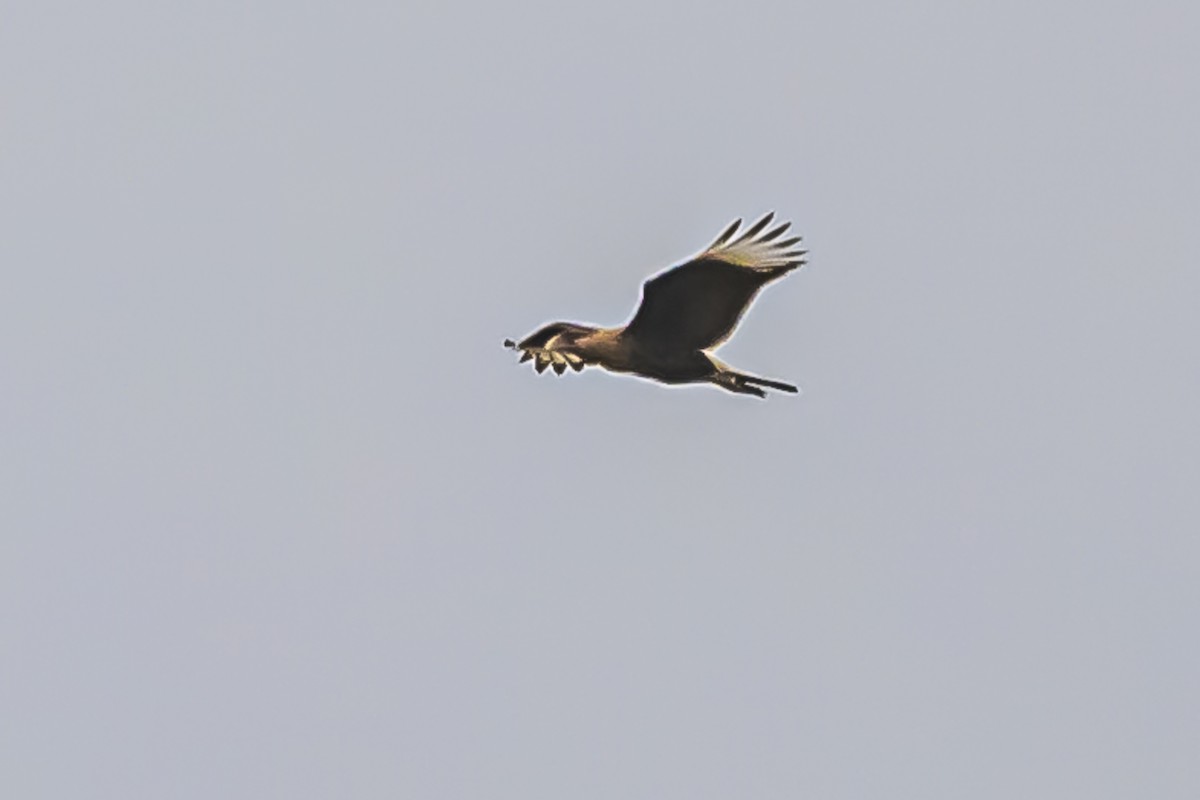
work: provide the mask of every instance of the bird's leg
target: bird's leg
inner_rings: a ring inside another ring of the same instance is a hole
[[[763,389],[747,384],[743,375],[730,371],[721,371],[714,374],[709,380],[715,384],[726,390],[734,393],[749,394],[762,398],[766,398],[766,393]]]
[[[799,391],[796,386],[782,382],[743,374],[740,376],[744,383],[761,385],[770,388],[791,393],[798,393]]]
[[[763,389],[749,385],[743,381],[736,381],[736,387],[733,391],[740,393],[750,394],[765,400],[767,394]]]
[[[796,393],[799,389],[792,385],[739,372],[718,359],[711,354],[706,354],[709,360],[713,365],[714,371],[708,380],[729,391],[736,393],[750,394],[762,398],[766,398],[766,393],[761,387],[765,387],[781,391]]]

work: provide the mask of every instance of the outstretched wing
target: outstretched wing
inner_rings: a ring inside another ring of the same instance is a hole
[[[584,359],[564,342],[564,338],[573,334],[592,332],[591,328],[570,323],[559,322],[547,325],[535,332],[518,343],[505,339],[505,346],[522,352],[520,363],[534,358],[535,370],[539,373],[544,372],[546,368],[552,366],[556,374],[561,375],[569,366],[577,372],[582,370],[585,364]]]
[[[804,264],[805,251],[795,249],[801,237],[779,239],[791,224],[784,223],[764,233],[775,216],[770,212],[735,239],[742,222],[736,219],[707,249],[691,260],[644,282],[641,303],[625,332],[647,346],[666,351],[708,349],[727,339],[759,290],[769,282]]]

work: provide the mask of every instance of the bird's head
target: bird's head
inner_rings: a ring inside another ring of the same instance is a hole
[[[561,375],[569,366],[578,371],[583,369],[584,360],[575,347],[576,342],[580,337],[592,333],[595,329],[577,324],[564,322],[555,322],[544,326],[518,342],[508,339],[504,339],[504,346],[522,353],[520,361],[535,360],[535,369],[540,373],[552,365],[556,373]]]

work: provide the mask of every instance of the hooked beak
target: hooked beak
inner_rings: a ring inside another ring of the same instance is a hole
[[[533,358],[533,353],[528,350],[522,350],[512,339],[505,339],[503,343],[504,347],[522,353],[522,355],[519,363],[523,363]]]

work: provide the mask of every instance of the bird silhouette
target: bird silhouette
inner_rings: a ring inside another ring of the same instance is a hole
[[[550,367],[560,376],[569,367],[579,372],[586,366],[598,366],[610,371],[631,374],[669,384],[710,383],[734,393],[766,397],[765,388],[794,393],[798,391],[793,385],[744,373],[721,362],[711,353],[729,338],[761,288],[806,263],[804,250],[796,249],[802,237],[780,239],[791,225],[785,222],[767,231],[775,217],[772,211],[739,234],[742,219],[734,220],[708,248],[690,260],[661,272],[643,283],[641,302],[629,323],[613,329],[560,321],[546,325],[518,342],[506,338],[504,346],[522,353],[520,362],[532,360],[538,374]]]

